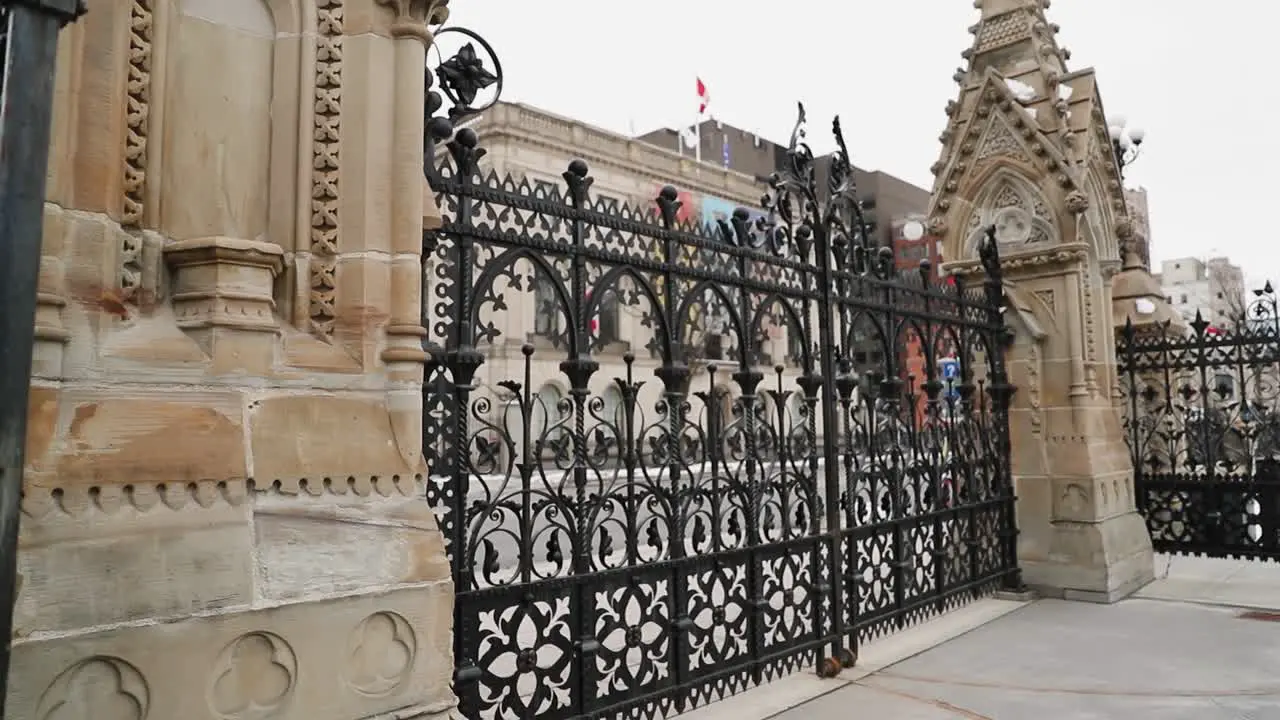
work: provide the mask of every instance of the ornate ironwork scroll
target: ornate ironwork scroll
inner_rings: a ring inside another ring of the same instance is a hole
[[[1226,557],[1280,558],[1280,315],[1275,292],[1269,282],[1224,329],[1216,328],[1198,314],[1187,337],[1155,332],[1141,336],[1131,324],[1127,325],[1118,348],[1125,431],[1135,470],[1135,503],[1145,516],[1156,551]]]
[[[887,251],[869,247],[839,123],[826,186],[819,187],[801,109],[785,167],[772,179],[761,220],[744,209],[709,227],[679,223],[679,192],[666,186],[649,208],[620,207],[594,193],[587,163],[570,162],[556,188],[487,170],[477,133],[439,117],[427,123],[445,148],[428,171],[445,223],[426,237],[423,325],[429,330],[423,443],[432,475],[429,496],[446,533],[456,586],[455,687],[468,719],[666,717],[805,667],[831,675],[855,661],[859,641],[945,610],[1015,578],[1010,485],[1002,291],[994,241],[983,250],[993,281],[983,288],[930,283],[928,271],[897,277]],[[907,374],[904,359],[912,351],[925,357],[923,377]]]

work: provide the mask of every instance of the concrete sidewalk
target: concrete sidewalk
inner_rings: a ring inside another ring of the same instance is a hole
[[[1156,559],[1156,581],[1137,592],[1134,597],[1268,610],[1280,610],[1280,563],[1254,560],[1227,560],[1207,558],[1160,555]]]
[[[1245,619],[1235,609],[1135,599],[1108,606],[1047,600],[1036,603],[913,658],[880,671],[774,717],[780,720],[839,720],[857,718],[908,720],[1092,720],[1110,718],[1129,720],[1275,720],[1280,717],[1280,623]]]
[[[864,720],[1149,720],[1280,720],[1280,624],[1273,617],[1249,618],[1248,610],[1280,611],[1280,563],[1161,556],[1157,558],[1157,580],[1130,599],[1111,606],[1044,600],[1028,604],[988,599],[863,647],[859,665],[828,681],[809,674],[793,676],[682,716],[680,720]]]

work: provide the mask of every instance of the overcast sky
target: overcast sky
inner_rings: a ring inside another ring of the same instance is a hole
[[[973,42],[967,28],[979,18],[970,0],[793,0],[783,3],[754,0],[453,0],[451,23],[477,30],[494,44],[506,69],[506,100],[523,102],[624,134],[692,122],[696,117],[695,76],[701,76],[709,88],[712,114],[727,123],[784,142],[794,121],[796,99],[806,102],[815,151],[827,151],[829,116],[840,113],[854,162],[863,168],[886,171],[929,189],[946,102],[957,95],[952,73],[964,64],[959,54]],[[1265,219],[1277,200],[1264,168],[1280,159],[1280,134],[1274,127],[1280,105],[1271,47],[1280,6],[1270,0],[1056,0],[1047,15],[1063,28],[1058,40],[1073,52],[1070,68],[1096,67],[1106,110],[1148,131],[1143,157],[1129,169],[1129,184],[1145,186],[1150,194],[1154,259],[1225,254],[1244,267],[1251,281],[1280,277],[1280,252]]]

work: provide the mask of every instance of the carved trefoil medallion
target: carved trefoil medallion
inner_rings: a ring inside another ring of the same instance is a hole
[[[146,720],[150,707],[150,692],[144,677],[137,668],[118,657],[96,656],[79,661],[58,675],[44,693],[38,705],[36,716],[39,720],[80,720],[91,717],[95,720]]]
[[[223,650],[215,665],[209,694],[210,706],[216,716],[225,720],[264,720],[281,716],[293,694],[297,676],[297,660],[294,651],[280,636],[266,632],[254,632],[239,637]]]
[[[368,617],[354,629],[348,643],[348,654],[344,676],[351,688],[361,695],[377,697],[388,695],[400,688],[410,678],[417,655],[417,641],[412,628],[402,616],[392,612],[379,612]]]

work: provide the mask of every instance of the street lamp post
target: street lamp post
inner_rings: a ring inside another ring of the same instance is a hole
[[[1125,169],[1136,161],[1141,153],[1141,146],[1145,139],[1145,132],[1142,128],[1128,126],[1126,117],[1121,116],[1113,116],[1109,129],[1110,137],[1117,162],[1120,171],[1121,181],[1123,181]]]
[[[3,74],[0,78],[0,292],[4,293],[0,301],[0,603],[4,603],[0,615],[0,718],[6,717],[5,708],[15,599],[18,532],[36,305],[41,252],[43,208],[49,147],[57,41],[60,28],[86,12],[84,0],[0,0],[0,48],[3,52]]]

